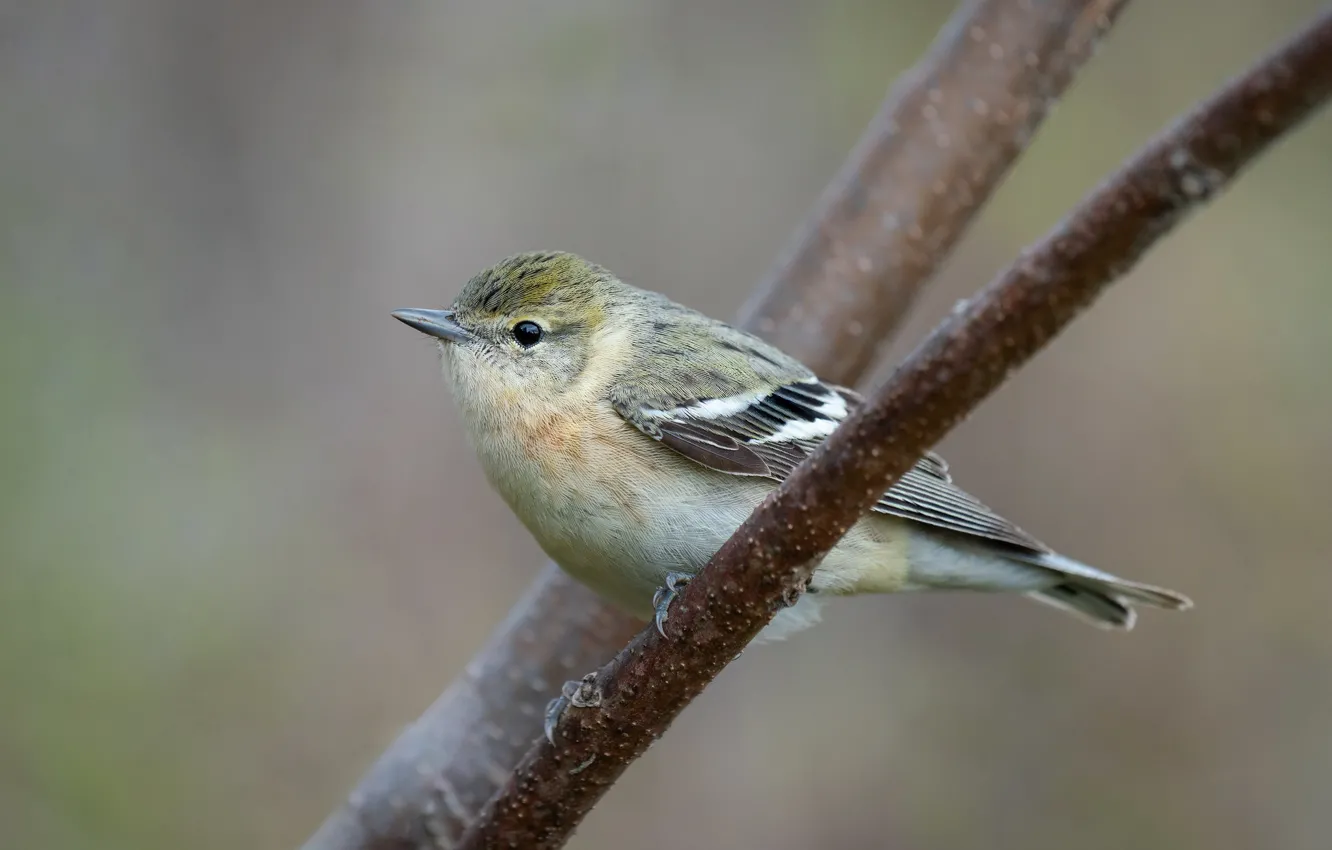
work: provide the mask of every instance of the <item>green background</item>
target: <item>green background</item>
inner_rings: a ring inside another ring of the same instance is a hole
[[[569,248],[712,314],[732,316],[844,157],[894,77],[920,55],[951,8],[935,1],[344,2],[36,2],[3,13],[0,60],[0,846],[18,848],[288,848],[303,840],[379,751],[457,674],[542,561],[534,544],[485,483],[462,437],[430,346],[387,316],[392,308],[447,304],[470,274],[516,249]],[[1189,592],[1198,609],[1176,617],[1147,611],[1132,636],[1102,634],[1017,598],[922,596],[845,601],[816,631],[744,654],[606,798],[576,837],[574,847],[721,847],[1326,848],[1332,828],[1332,497],[1332,280],[1332,114],[1325,112],[1277,146],[1217,202],[1187,223],[943,444],[960,483],[1063,552],[1122,574]],[[918,307],[891,355],[894,359],[1165,123],[1317,13],[1312,0],[1161,0],[1133,4]]]

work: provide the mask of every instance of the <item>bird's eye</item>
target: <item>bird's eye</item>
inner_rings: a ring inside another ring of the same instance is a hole
[[[538,343],[543,335],[543,329],[537,323],[530,321],[521,321],[513,326],[512,333],[515,340],[524,348],[530,348]]]

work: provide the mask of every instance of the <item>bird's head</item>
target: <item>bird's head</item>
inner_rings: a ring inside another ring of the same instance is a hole
[[[609,316],[628,307],[625,296],[630,289],[608,271],[573,254],[561,252],[532,252],[514,255],[472,277],[449,309],[406,309],[393,312],[394,317],[437,341],[461,404],[519,405],[554,401],[585,377],[596,345],[605,344]]]

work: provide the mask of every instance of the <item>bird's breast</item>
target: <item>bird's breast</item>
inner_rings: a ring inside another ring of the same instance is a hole
[[[669,570],[696,571],[762,498],[771,483],[736,479],[701,468],[633,428],[606,405],[604,415],[573,417],[551,412],[510,422],[507,428],[479,429],[473,433],[488,478],[548,555],[576,577],[639,614],[645,614],[653,592]]]
[[[574,414],[548,409],[529,409],[476,428],[477,448],[483,465],[493,485],[526,523],[541,525],[539,536],[555,533],[561,524],[585,520],[591,512],[618,511],[641,521],[641,502],[635,482],[653,473],[652,465],[634,445],[641,437],[612,411]]]

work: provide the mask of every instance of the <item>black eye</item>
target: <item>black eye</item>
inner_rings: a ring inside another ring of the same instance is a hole
[[[537,344],[543,336],[543,329],[537,323],[530,321],[521,321],[513,326],[512,333],[516,341],[525,348],[529,348]]]

